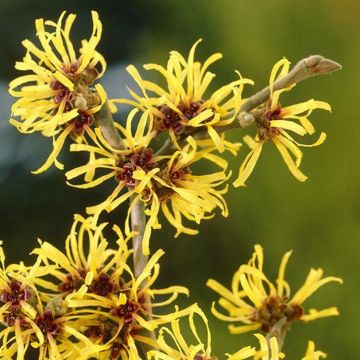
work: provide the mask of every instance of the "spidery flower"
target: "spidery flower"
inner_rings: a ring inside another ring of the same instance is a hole
[[[282,108],[279,102],[280,94],[284,91],[289,90],[289,88],[277,90],[274,89],[274,84],[276,80],[284,76],[288,73],[290,64],[286,59],[282,59],[275,64],[272,70],[270,78],[270,98],[264,109],[262,109],[263,115],[261,120],[257,124],[258,131],[254,139],[249,136],[244,136],[244,142],[249,146],[251,150],[241,165],[239,171],[239,175],[234,183],[234,187],[245,186],[245,182],[251,174],[266,142],[271,141],[275,145],[293,176],[300,181],[304,181],[308,178],[299,170],[303,154],[299,147],[308,147],[317,146],[325,142],[326,134],[322,132],[318,140],[314,143],[310,145],[302,144],[296,141],[288,132],[289,131],[301,136],[314,134],[314,128],[308,117],[314,109],[322,109],[331,111],[330,105],[321,101],[311,100]]]
[[[160,329],[155,350],[150,350],[147,354],[147,358],[150,360],[165,360],[169,359],[176,360],[207,360],[216,359],[211,356],[211,335],[208,324],[208,321],[205,315],[199,307],[196,304],[191,307],[191,312],[188,317],[189,325],[191,330],[192,338],[190,342],[182,333],[179,319],[173,320],[171,323],[171,329],[167,327],[163,327]],[[201,339],[194,318],[195,314],[201,317],[202,322],[206,329],[207,335],[206,345]]]
[[[125,225],[125,233],[130,233],[129,218],[132,210],[136,203],[143,202],[146,208],[145,212],[148,217],[143,240],[143,250],[145,254],[149,254],[149,242],[151,231],[161,227],[158,220],[159,211],[162,210],[166,218],[177,230],[177,235],[181,233],[196,234],[196,230],[183,225],[183,218],[199,223],[203,219],[213,216],[213,212],[217,207],[221,209],[223,215],[227,216],[228,210],[222,195],[227,191],[227,187],[219,188],[228,178],[225,172],[227,162],[211,152],[217,149],[211,145],[199,151],[195,140],[189,137],[188,142],[181,151],[177,151],[171,156],[157,156],[149,145],[155,134],[153,130],[153,117],[147,110],[142,114],[135,131],[131,130],[137,109],[133,109],[128,116],[125,129],[120,125],[116,125],[124,137],[124,150],[118,150],[111,147],[104,139],[99,128],[95,130],[97,138],[93,138],[96,146],[84,144],[72,144],[71,151],[84,151],[95,154],[95,159],[82,166],[66,172],[68,181],[84,174],[85,182],[79,185],[69,184],[75,187],[84,189],[94,187],[110,179],[115,179],[117,184],[111,194],[102,203],[87,208],[88,213],[94,215],[94,223],[105,209],[108,213],[130,198],[131,200]],[[205,175],[195,175],[192,171],[191,166],[202,158],[210,161],[220,168],[220,171]],[[103,174],[95,174],[103,170]],[[89,177],[90,172],[94,178]],[[229,150],[234,147],[229,145]]]
[[[130,237],[125,238],[118,227],[114,225],[113,229],[117,238],[118,248],[115,250],[109,248],[108,243],[103,233],[106,223],[100,224],[94,229],[92,226],[92,218],[84,218],[76,213],[70,233],[65,242],[66,253],[65,254],[49,243],[44,241],[39,248],[34,249],[32,253],[40,256],[46,268],[52,267],[56,270],[48,272],[52,279],[34,279],[38,286],[44,288],[43,297],[47,294],[47,299],[51,299],[60,295],[63,297],[75,291],[82,293],[90,292],[105,297],[118,289],[123,268],[132,252],[128,249],[127,243]]]
[[[154,314],[154,309],[168,305],[175,301],[179,294],[188,294],[188,290],[180,286],[172,286],[162,289],[156,289],[152,287],[159,274],[159,266],[158,261],[164,252],[159,249],[149,260],[143,271],[139,276],[135,277],[130,268],[125,264],[118,264],[124,273],[118,281],[117,288],[105,296],[99,295],[90,291],[86,293],[79,291],[69,294],[66,299],[70,308],[78,310],[82,309],[93,314],[93,318],[84,329],[84,334],[95,343],[104,346],[97,356],[98,359],[110,359],[125,358],[131,354],[136,360],[136,343],[142,343],[154,345],[152,338],[146,335],[144,331],[152,331],[160,325],[170,322],[179,317],[190,314],[190,309],[186,309],[167,314],[158,315]],[[149,306],[148,298],[153,300]]]
[[[261,334],[253,334],[258,339],[260,346],[260,350],[257,351],[255,347],[251,347],[249,346],[245,347],[234,354],[233,355],[227,354],[229,360],[240,360],[247,359],[251,357],[255,360],[278,360],[282,359],[286,356],[279,351],[278,343],[276,337],[272,337],[268,340]]]
[[[255,251],[251,259],[247,265],[241,265],[239,269],[234,275],[232,281],[232,285],[230,290],[214,280],[210,279],[207,284],[211,289],[222,295],[218,303],[229,315],[224,315],[217,311],[213,303],[212,311],[215,316],[224,321],[239,322],[245,324],[238,326],[232,325],[228,326],[231,333],[236,334],[259,329],[265,332],[270,332],[275,324],[280,320],[285,319],[288,324],[295,320],[310,321],[324,317],[338,315],[338,311],[336,307],[332,307],[319,311],[311,308],[308,313],[304,312],[302,305],[314,292],[327,283],[332,282],[336,282],[343,283],[340,278],[331,276],[323,278],[323,269],[311,269],[304,283],[296,293],[291,297],[289,284],[284,279],[286,265],[291,254],[291,251],[285,253],[280,264],[278,276],[276,281],[277,286],[270,282],[263,271],[263,251],[260,245],[255,245]]]
[[[193,235],[198,234],[197,230],[189,228],[183,225],[183,218],[198,223],[203,219],[211,218],[215,209],[219,208],[225,218],[228,214],[228,210],[227,205],[222,195],[227,192],[227,186],[219,188],[230,177],[225,172],[227,165],[226,161],[210,152],[216,147],[208,147],[203,150],[199,150],[197,146],[196,140],[189,136],[186,144],[182,150],[177,151],[169,158],[165,167],[159,173],[154,176],[154,185],[150,191],[151,197],[157,199],[166,218],[177,230],[176,236],[182,233]],[[203,175],[197,175],[192,171],[191,166],[201,159],[206,159],[216,164],[220,169],[220,171]]]
[[[38,350],[38,360],[53,359],[83,359],[77,350],[79,346],[83,346],[93,354],[101,348],[89,340],[79,331],[81,327],[84,316],[68,309],[65,302],[58,298],[55,302],[45,301],[36,284],[44,273],[40,265],[42,260],[40,256],[32,267],[27,267],[22,264],[13,264],[5,268],[4,263],[5,257],[1,247],[1,272],[0,300],[3,305],[0,310],[0,320],[5,327],[0,333],[1,346],[0,359],[12,359],[16,355],[17,360],[24,360],[27,356],[27,351],[30,346]],[[54,267],[49,266],[48,271],[57,271]]]
[[[101,203],[87,208],[87,212],[94,216],[94,223],[97,223],[99,215],[105,210],[108,212],[112,211],[128,199],[131,198],[131,204],[129,208],[129,215],[136,202],[142,200],[142,195],[146,189],[153,187],[151,181],[155,174],[160,171],[158,163],[159,158],[155,156],[150,144],[154,136],[152,122],[152,118],[148,112],[144,112],[141,116],[134,134],[132,128],[137,109],[133,109],[128,116],[125,128],[118,124],[116,126],[123,136],[124,150],[115,149],[110,146],[103,137],[99,129],[95,130],[96,135],[93,139],[95,146],[84,144],[73,144],[70,151],[84,151],[90,154],[95,154],[95,159],[82,166],[67,172],[66,176],[68,180],[84,175],[85,184],[75,185],[68,182],[68,184],[74,187],[85,189],[94,187],[110,179],[115,180],[116,185],[110,195]],[[148,223],[150,228],[159,226],[156,222],[156,217],[152,216]],[[96,177],[95,170],[105,172],[101,175]],[[126,234],[130,233],[129,226],[126,227]],[[125,189],[129,191],[121,193]],[[150,234],[145,237],[149,238]]]
[[[178,51],[171,51],[166,68],[157,64],[148,64],[143,66],[147,70],[155,70],[166,80],[166,86],[162,87],[157,84],[142,78],[136,68],[132,65],[128,66],[127,70],[141,89],[142,94],[138,95],[134,91],[129,90],[132,100],[124,99],[113,99],[112,103],[127,103],[144,111],[148,110],[155,116],[155,127],[158,132],[167,131],[173,142],[178,145],[177,141],[179,134],[188,135],[197,129],[202,128],[206,131],[217,148],[221,152],[225,150],[224,139],[216,131],[215,127],[222,127],[232,123],[240,109],[242,91],[245,84],[253,84],[251,80],[241,78],[238,72],[239,79],[221,87],[210,95],[205,94],[215,75],[208,71],[208,67],[216,61],[222,58],[222,54],[218,53],[212,55],[202,64],[195,60],[195,50],[201,38],[192,47],[186,60]]]
[[[103,56],[96,51],[102,32],[102,25],[96,12],[92,11],[93,29],[90,40],[83,40],[79,53],[77,54],[70,39],[70,31],[76,16],[72,14],[66,15],[64,11],[56,23],[49,20],[37,19],[35,24],[40,46],[39,48],[29,40],[22,41],[27,52],[22,61],[16,63],[16,70],[30,72],[27,74],[19,77],[9,83],[9,91],[12,96],[19,98],[12,107],[12,113],[17,119],[9,120],[20,132],[25,133],[41,132],[44,136],[53,137],[53,150],[46,161],[35,173],[46,171],[54,162],[59,169],[64,167],[56,160],[67,137],[71,136],[78,142],[82,142],[87,131],[94,120],[94,114],[99,111],[106,100],[105,90],[98,84],[93,86],[94,81],[101,77],[105,70],[106,64]]]

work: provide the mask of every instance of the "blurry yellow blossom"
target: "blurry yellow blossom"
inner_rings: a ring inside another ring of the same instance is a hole
[[[251,259],[247,265],[241,265],[239,269],[233,276],[231,290],[228,289],[213,279],[208,280],[207,285],[222,296],[217,303],[229,314],[225,315],[218,312],[213,304],[212,311],[215,316],[224,321],[239,322],[246,324],[241,326],[230,325],[229,329],[231,333],[238,334],[249,331],[260,329],[265,332],[270,332],[275,324],[282,319],[286,319],[286,324],[296,320],[309,321],[324,317],[338,315],[337,307],[333,307],[318,311],[314,309],[310,309],[308,313],[304,313],[302,305],[310,296],[322,286],[329,282],[336,282],[343,283],[340,278],[330,276],[323,278],[323,269],[311,269],[304,283],[294,295],[290,298],[290,287],[284,278],[286,266],[292,251],[287,252],[283,257],[280,265],[276,285],[269,281],[263,271],[263,251],[260,245],[255,245],[255,251]]]
[[[19,118],[9,120],[20,132],[25,133],[41,132],[44,136],[53,137],[53,149],[44,165],[33,173],[39,173],[45,171],[54,163],[59,169],[64,167],[56,160],[67,137],[71,135],[78,142],[83,141],[84,132],[87,132],[94,119],[94,114],[99,111],[106,100],[105,90],[99,84],[92,86],[95,80],[102,76],[106,67],[104,57],[96,51],[102,32],[102,25],[96,12],[92,11],[93,29],[90,40],[83,40],[79,55],[77,54],[70,39],[70,31],[76,16],[72,14],[66,15],[64,11],[56,23],[50,20],[36,19],[36,25],[37,37],[40,43],[40,48],[28,40],[23,40],[23,45],[26,49],[26,54],[22,61],[16,63],[16,70],[31,72],[29,74],[21,76],[10,82],[9,91],[12,96],[19,98],[12,107],[12,115]]]
[[[205,315],[199,307],[195,304],[190,308],[191,312],[188,318],[193,340],[189,341],[187,340],[182,333],[179,319],[173,320],[171,323],[171,329],[164,327],[160,329],[155,350],[150,350],[147,354],[147,359],[160,360],[206,360],[217,359],[212,357],[211,356],[211,335],[208,324],[208,321]],[[199,331],[195,323],[194,316],[199,315],[206,329],[207,335],[206,345],[204,344],[199,335]]]
[[[239,79],[221,87],[210,95],[206,95],[209,86],[216,74],[208,72],[208,67],[216,61],[222,58],[222,54],[218,53],[213,54],[202,64],[194,59],[196,46],[202,40],[198,40],[192,47],[186,60],[178,51],[171,51],[166,68],[160,65],[154,64],[143,65],[145,69],[158,71],[166,82],[166,86],[162,87],[153,82],[142,79],[137,69],[132,65],[128,66],[128,71],[142,91],[142,95],[138,95],[134,91],[129,90],[133,100],[123,99],[112,100],[113,103],[127,103],[144,111],[149,109],[155,118],[155,127],[158,132],[168,131],[173,143],[177,145],[177,138],[179,134],[188,135],[202,127],[206,130],[213,143],[220,152],[225,151],[224,138],[220,136],[214,127],[222,127],[232,123],[240,109],[242,91],[245,84],[253,84],[251,80],[241,78],[238,72]]]
[[[260,350],[256,350],[256,348],[249,346],[245,347],[239,351],[232,355],[226,354],[228,356],[227,360],[242,360],[251,358],[255,360],[279,360],[285,358],[285,354],[279,351],[279,348],[277,340],[274,336],[267,340],[267,338],[261,334],[258,333],[253,335],[259,340],[260,346]],[[307,350],[305,356],[300,360],[319,360],[327,357],[325,353],[315,350],[315,345],[313,341],[309,341]]]
[[[227,354],[229,360],[240,360],[247,359],[251,357],[255,360],[279,360],[284,358],[285,356],[283,353],[279,352],[279,348],[278,343],[276,337],[271,337],[268,342],[264,335],[258,334],[254,334],[258,340],[260,345],[260,350],[258,351],[253,347],[248,346],[244,348],[232,355]]]
[[[305,356],[301,359],[304,360],[319,360],[322,358],[327,358],[327,356],[324,352],[317,350],[315,350],[315,345],[313,341],[309,341],[308,344],[307,350]]]
[[[310,145],[301,144],[294,139],[288,132],[289,131],[301,136],[313,134],[315,130],[308,117],[314,109],[322,109],[331,111],[330,105],[321,101],[312,100],[285,107],[281,107],[279,100],[280,93],[289,89],[274,90],[274,82],[288,73],[290,64],[286,59],[282,59],[275,64],[272,70],[270,78],[270,99],[262,110],[263,114],[261,120],[257,122],[258,132],[254,139],[248,135],[244,137],[244,142],[249,146],[251,150],[241,165],[238,177],[234,183],[234,187],[245,186],[245,182],[251,174],[261,153],[264,144],[269,140],[274,143],[281,155],[285,163],[294,177],[300,181],[304,181],[308,178],[299,170],[303,154],[299,147],[309,147],[321,145],[325,140],[326,134],[322,132],[318,140],[314,143]],[[292,156],[291,155],[295,156],[295,162]]]

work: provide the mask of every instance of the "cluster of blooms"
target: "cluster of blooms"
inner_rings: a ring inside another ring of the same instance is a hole
[[[155,289],[153,285],[159,274],[159,259],[164,253],[160,249],[152,256],[141,274],[135,277],[128,263],[132,251],[128,246],[129,238],[125,238],[118,227],[113,227],[117,240],[117,250],[110,249],[103,233],[106,224],[99,225],[95,230],[91,230],[91,219],[75,215],[75,220],[70,233],[65,242],[66,252],[63,253],[48,242],[40,242],[40,246],[32,251],[38,257],[34,266],[27,267],[22,264],[5,267],[3,251],[1,254],[2,267],[1,272],[0,300],[2,304],[0,318],[7,327],[0,335],[3,342],[0,351],[1,358],[11,359],[16,352],[18,359],[24,359],[30,344],[39,350],[39,359],[89,359],[93,357],[100,359],[139,359],[135,342],[151,343],[155,341],[143,334],[144,330],[152,331],[158,326],[191,313],[192,307],[181,311],[177,309],[169,314],[155,315],[153,309],[171,304],[179,294],[188,295],[188,290],[180,286],[173,286],[163,289]],[[150,309],[146,297],[151,297],[152,303]]]
[[[77,56],[70,38],[70,31],[76,16],[72,14],[67,15],[64,23],[65,11],[60,17],[57,23],[40,19],[36,20],[37,36],[41,45],[40,49],[28,40],[23,41],[23,45],[26,49],[26,54],[21,62],[16,63],[15,68],[21,71],[28,71],[32,73],[21,76],[9,83],[9,91],[12,96],[19,98],[12,107],[12,115],[18,117],[19,120],[11,119],[10,121],[20,132],[25,133],[41,132],[44,136],[53,137],[53,150],[44,164],[35,173],[46,171],[53,163],[62,170],[63,165],[56,160],[61,150],[67,137],[72,136],[76,142],[84,142],[84,135],[94,121],[94,114],[98,112],[106,100],[106,93],[100,84],[93,85],[94,81],[100,78],[106,70],[106,63],[102,55],[95,50],[101,38],[102,26],[97,13],[93,10],[92,14],[93,24],[93,32],[89,41],[83,39],[79,57]]]
[[[102,26],[97,13],[92,11],[93,29],[90,40],[83,40],[78,55],[70,39],[70,31],[76,15],[63,13],[57,22],[38,19],[35,24],[41,48],[26,39],[23,44],[27,51],[23,61],[16,63],[16,69],[31,72],[10,82],[10,93],[18,99],[13,106],[11,123],[22,133],[40,132],[53,140],[53,149],[45,162],[35,173],[40,173],[54,166],[64,169],[58,158],[67,138],[72,138],[71,151],[87,153],[89,159],[86,164],[65,172],[69,185],[83,189],[95,187],[111,179],[114,188],[104,201],[86,209],[90,217],[76,216],[63,253],[48,242],[42,242],[32,253],[38,257],[33,266],[28,267],[21,263],[4,266],[5,257],[1,248],[0,319],[6,328],[1,333],[0,358],[22,360],[31,348],[38,350],[39,359],[140,359],[139,344],[152,349],[146,353],[147,359],[170,360],[207,360],[216,359],[211,353],[211,336],[206,316],[196,304],[181,310],[177,307],[166,314],[156,315],[153,310],[173,303],[180,294],[189,295],[188,290],[180,285],[156,290],[153,285],[159,274],[159,260],[163,253],[160,249],[153,254],[140,274],[135,275],[129,262],[133,251],[127,243],[137,234],[131,230],[130,215],[136,205],[143,204],[147,218],[142,241],[143,254],[149,256],[151,230],[160,228],[160,211],[176,230],[176,236],[182,233],[194,235],[199,232],[183,222],[188,221],[199,224],[201,220],[212,218],[217,208],[227,217],[228,211],[224,195],[228,188],[226,183],[232,174],[222,154],[227,151],[236,156],[241,144],[226,140],[225,131],[238,126],[242,105],[248,100],[241,97],[244,85],[254,83],[237,72],[237,79],[210,94],[208,89],[215,76],[207,68],[223,56],[218,53],[211,55],[203,64],[195,60],[195,51],[200,40],[193,45],[187,58],[175,51],[171,52],[166,67],[155,64],[144,65],[144,69],[158,71],[165,81],[163,86],[144,79],[132,64],[127,70],[140,88],[140,94],[130,89],[131,99],[108,99],[105,90],[95,82],[103,75],[107,64],[96,48],[101,38]],[[248,265],[242,265],[234,275],[231,291],[212,279],[207,285],[220,294],[219,304],[230,315],[222,315],[213,305],[212,312],[218,319],[245,324],[229,327],[231,333],[259,330],[268,335],[256,334],[261,349],[246,347],[232,355],[226,354],[229,360],[253,359],[276,360],[284,358],[276,337],[271,335],[280,322],[286,329],[293,320],[309,321],[317,318],[339,314],[337,309],[311,310],[305,315],[301,305],[319,287],[330,281],[342,282],[340,278],[330,277],[322,278],[322,269],[312,269],[300,290],[290,300],[290,287],[283,277],[290,252],[285,254],[281,263],[276,287],[263,274],[263,251],[256,245],[254,254]],[[280,93],[291,89],[276,89],[275,82],[288,74],[290,63],[284,58],[273,67],[269,81],[270,99],[250,112],[257,130],[255,137],[245,136],[244,141],[251,149],[241,165],[234,187],[243,186],[252,172],[266,142],[273,142],[291,173],[302,182],[307,178],[299,169],[302,158],[301,146],[318,146],[325,140],[325,133],[321,133],[317,141],[311,145],[300,144],[288,132],[302,136],[315,133],[314,127],[308,118],[314,109],[331,110],[327,103],[311,100],[282,108],[279,101]],[[98,222],[102,213],[112,211],[129,199],[130,204],[123,232],[114,225],[117,249],[110,248],[103,232],[107,224]],[[108,122],[109,108],[116,112],[117,104],[127,104],[132,107],[125,122],[111,125],[121,139],[121,147],[111,143],[103,126],[104,116]],[[304,360],[315,360],[326,356],[310,342]],[[193,339],[189,342],[183,334],[179,323],[187,319]],[[207,340],[203,343],[196,324],[200,320],[207,333]],[[198,164],[206,161],[210,170],[200,173]],[[164,139],[164,146],[159,149],[158,138]],[[152,335],[155,328],[159,330],[157,339]],[[72,182],[81,177],[80,183]]]
[[[54,163],[58,168],[64,168],[56,158],[69,134],[75,141],[70,150],[89,153],[89,163],[65,173],[69,181],[77,177],[84,176],[82,184],[70,184],[79,188],[90,188],[110,179],[116,180],[113,191],[102,203],[87,208],[88,214],[93,215],[95,223],[104,210],[110,212],[131,197],[129,212],[138,201],[145,205],[148,218],[143,249],[145,254],[149,254],[149,240],[152,229],[161,228],[158,217],[160,209],[168,220],[176,229],[176,233],[197,234],[197,230],[184,225],[183,219],[197,223],[214,215],[215,209],[219,208],[223,216],[227,216],[228,212],[223,196],[227,191],[226,182],[231,175],[227,162],[221,155],[225,150],[237,155],[241,143],[227,142],[224,132],[229,126],[237,125],[237,117],[245,100],[241,97],[244,86],[253,82],[244,78],[237,72],[239,78],[208,95],[208,89],[215,75],[208,70],[209,66],[222,57],[220,53],[213,54],[202,64],[195,60],[195,50],[200,40],[193,45],[187,59],[177,52],[172,50],[166,67],[155,64],[144,65],[145,70],[155,70],[164,77],[165,83],[163,87],[142,78],[137,69],[132,65],[126,68],[141,90],[141,95],[129,89],[132,99],[114,99],[109,102],[113,110],[116,103],[131,105],[134,109],[130,111],[124,126],[114,123],[123,139],[121,148],[115,148],[104,138],[100,129],[91,127],[95,120],[101,116],[101,107],[110,105],[105,92],[100,84],[93,85],[94,81],[100,78],[106,69],[105,59],[95,50],[101,36],[102,26],[97,14],[93,12],[93,32],[89,40],[83,40],[80,55],[76,55],[69,36],[75,16],[62,14],[57,23],[40,19],[36,21],[37,33],[42,50],[26,39],[23,44],[28,51],[22,62],[15,64],[18,70],[32,72],[10,82],[10,93],[19,98],[12,108],[13,115],[20,119],[11,121],[21,132],[28,133],[39,131],[44,135],[53,137],[53,150],[45,163],[36,173],[44,171]],[[324,132],[313,145],[300,144],[290,135],[289,131],[301,136],[314,133],[314,128],[308,117],[315,108],[330,110],[330,106],[324,102],[312,100],[281,108],[279,101],[280,93],[289,89],[274,90],[275,81],[288,74],[290,63],[283,58],[273,68],[270,78],[270,100],[254,110],[259,114],[256,118],[257,133],[255,137],[245,136],[244,141],[251,149],[240,167],[238,178],[234,182],[234,186],[245,186],[245,182],[253,170],[264,144],[269,141],[274,143],[292,174],[301,182],[307,178],[299,169],[302,157],[300,146],[317,146],[325,140]],[[211,173],[196,174],[193,165],[204,159],[214,164],[218,169]],[[168,148],[156,152],[158,140],[165,133],[168,137]]]
[[[211,355],[211,335],[206,317],[196,303],[182,310],[177,309],[167,314],[155,315],[154,309],[167,306],[175,301],[179,294],[190,295],[185,287],[175,286],[159,289],[152,287],[160,273],[158,261],[164,252],[159,249],[150,259],[141,274],[135,276],[130,267],[129,258],[132,252],[128,245],[130,237],[125,238],[117,226],[112,227],[117,239],[117,249],[111,249],[103,233],[105,223],[92,230],[92,219],[75,215],[74,222],[65,243],[66,252],[62,252],[48,242],[42,242],[32,253],[38,256],[35,264],[30,267],[20,264],[5,265],[5,256],[0,246],[0,268],[0,319],[5,327],[0,334],[1,341],[0,354],[1,359],[25,359],[30,347],[37,349],[40,359],[140,359],[137,344],[145,344],[154,349],[147,352],[147,359],[170,360],[194,360],[217,359]],[[307,320],[337,314],[337,310],[333,308],[319,312],[310,311],[310,315],[302,315],[300,304],[319,287],[329,281],[342,281],[332,277],[321,279],[321,270],[311,271],[305,283],[290,302],[287,297],[288,286],[283,277],[285,265],[290,253],[286,254],[280,267],[277,291],[270,282],[270,295],[265,294],[262,281],[268,281],[261,270],[263,253],[258,246],[249,264],[241,267],[234,277],[244,288],[239,291],[239,285],[233,282],[233,293],[211,279],[208,285],[223,295],[219,303],[232,314],[229,318],[212,311],[223,320],[241,321],[251,325],[229,329],[234,333],[258,329],[268,333],[273,325],[283,317],[290,321],[297,319]],[[273,336],[268,343],[263,334],[255,334],[260,343],[260,351],[253,347],[246,347],[232,355],[226,354],[229,360],[253,359],[276,360],[281,359],[285,356],[279,352],[277,340]],[[193,338],[189,341],[181,333],[180,318],[188,319]],[[314,344],[310,341],[305,360],[320,359],[324,354],[314,349]],[[207,340],[202,342],[194,318],[197,314],[206,329]],[[148,333],[165,324],[171,327],[160,327],[158,339],[152,338]],[[254,302],[255,309],[244,301],[245,296]],[[151,297],[151,304],[146,300]]]

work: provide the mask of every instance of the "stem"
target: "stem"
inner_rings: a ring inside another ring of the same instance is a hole
[[[287,331],[288,327],[288,323],[286,318],[284,317],[275,323],[271,330],[266,336],[269,348],[270,350],[270,339],[274,336],[277,340],[279,351],[280,352],[281,352],[284,344]]]
[[[143,254],[142,244],[145,226],[146,224],[145,208],[142,201],[138,200],[135,204],[131,212],[131,222],[132,230],[138,233],[132,238],[133,246],[133,255],[134,273],[135,277],[139,276],[143,271],[148,261],[148,257]],[[148,313],[149,311],[148,319],[152,319],[151,300],[150,295],[145,295],[145,302],[148,307]],[[151,338],[151,339],[156,340],[156,336],[154,331],[149,331],[144,329],[143,332]],[[146,352],[152,348],[149,345],[142,343],[141,347],[146,357]],[[132,203],[133,198],[131,198]]]
[[[131,212],[131,222],[132,230],[138,233],[132,238],[133,246],[133,259],[134,273],[135,277],[139,276],[143,271],[149,258],[143,254],[142,245],[143,238],[146,221],[144,204],[140,201],[137,201]],[[114,125],[113,117],[108,103],[107,102],[97,114],[96,112],[95,118],[97,125],[100,126],[102,133],[106,141],[115,149],[124,149],[124,145],[119,133]],[[146,302],[150,313],[149,317],[151,318],[151,300],[149,296],[146,296]],[[154,332],[149,332],[149,336],[153,339],[157,339]],[[148,349],[148,345],[142,346],[145,355]]]
[[[147,256],[144,256],[142,250],[142,241],[146,222],[143,203],[139,200],[133,208],[131,212],[131,220],[132,230],[137,232],[138,234],[133,237],[133,247],[134,273],[136,277],[142,272],[147,262]],[[97,124],[100,126],[102,133],[106,141],[115,149],[124,149],[124,145],[119,133],[114,125],[114,121],[110,109],[108,102],[102,108],[95,116]]]
[[[336,62],[319,55],[314,55],[303,59],[297,63],[289,73],[283,77],[277,80],[274,84],[274,90],[277,90],[285,88],[311,77],[318,75],[332,73],[330,72],[341,70],[342,66]],[[268,86],[251,97],[242,105],[240,111],[243,112],[248,112],[268,100],[270,96],[270,88]]]
[[[134,272],[135,278],[142,273],[146,265],[148,258],[148,256],[143,255],[142,243],[146,221],[144,205],[142,201],[137,201],[133,208],[131,212],[131,224],[133,232],[134,230],[138,234],[134,236],[132,240],[133,242],[133,252]]]
[[[100,126],[102,134],[110,146],[116,149],[124,149],[124,145],[121,138],[119,133],[115,127],[113,117],[111,112],[110,107],[108,102],[106,102],[98,113],[95,114],[96,125]]]

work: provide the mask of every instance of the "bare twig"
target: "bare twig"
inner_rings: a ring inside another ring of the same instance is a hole
[[[334,61],[327,59],[320,55],[313,55],[298,62],[288,74],[274,82],[274,90],[286,88],[301,81],[313,76],[330,73],[339,70],[341,70],[342,66]],[[269,99],[270,95],[270,90],[268,86],[248,99],[241,107],[240,112],[248,112],[260,105]]]
[[[115,149],[123,149],[124,147],[122,140],[119,133],[114,126],[114,122],[112,114],[108,102],[106,102],[98,113],[95,114],[96,125],[100,126],[102,134],[107,142]]]
[[[143,255],[142,241],[144,233],[145,225],[146,225],[145,210],[144,205],[141,201],[137,201],[134,206],[131,212],[131,220],[132,230],[138,233],[132,238],[133,244],[133,251],[134,273],[135,277],[141,274],[145,267],[147,262],[148,258],[147,256]]]
[[[288,327],[288,323],[286,317],[283,317],[283,318],[276,322],[272,327],[271,332],[269,332],[266,336],[266,338],[269,345],[269,343],[271,338],[274,337],[277,339],[278,346],[279,350],[280,353],[284,344],[287,331]]]

